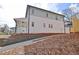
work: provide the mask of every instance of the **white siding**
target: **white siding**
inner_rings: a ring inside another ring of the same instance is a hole
[[[39,17],[48,18],[54,20],[56,20],[57,17],[59,19],[57,20],[63,21],[63,16],[62,16],[58,14],[53,13],[42,10],[36,8],[32,8],[31,6],[30,11],[30,15],[33,15]],[[47,16],[48,13],[48,17]],[[33,12],[33,13],[32,14],[32,12]]]
[[[57,20],[63,21],[63,19],[64,21],[63,16],[57,15]]]
[[[64,33],[64,25],[63,16],[53,13],[52,13],[42,10],[35,8],[30,7],[30,19],[29,32],[32,33]],[[49,24],[53,26],[53,28],[49,28]],[[32,27],[32,22],[34,22],[34,27]],[[46,26],[45,27],[43,26],[44,22]],[[56,16],[58,19],[59,20],[56,20]],[[33,13],[32,15],[32,11],[33,9]],[[48,13],[48,18],[47,16]],[[27,19],[29,20],[28,17]],[[28,14],[29,14],[29,13],[28,12]]]
[[[56,20],[56,14],[50,13],[48,13],[48,18],[54,20]]]
[[[33,15],[42,17],[46,17],[46,13],[48,12],[38,9],[34,8],[30,8],[30,15]],[[34,14],[32,14],[32,10],[33,10]]]
[[[16,32],[19,33],[27,33],[27,31],[26,27],[24,28],[25,27],[20,27],[18,28],[17,28]]]
[[[46,18],[43,18],[31,15],[30,18],[30,31],[29,29],[30,33],[64,33],[64,25],[63,21],[54,20]],[[49,24],[52,24],[53,26],[53,28],[49,28]],[[47,24],[46,25],[46,27],[43,27],[43,23]],[[34,27],[32,27],[32,22],[34,22]]]

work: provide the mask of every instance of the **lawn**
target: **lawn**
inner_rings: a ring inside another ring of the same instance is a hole
[[[0,31],[0,35],[7,35],[7,33],[1,32]]]

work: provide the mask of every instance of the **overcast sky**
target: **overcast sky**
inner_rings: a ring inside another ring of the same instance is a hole
[[[41,8],[49,10],[55,12],[62,13],[62,9],[63,10],[67,8],[74,7],[78,7],[79,5],[78,3],[53,3],[53,1],[51,0],[41,0],[43,1],[37,0],[0,0],[0,24],[4,24],[5,23],[9,25],[9,27],[14,27],[15,26],[15,22],[14,22],[13,18],[16,18],[25,17],[26,9],[26,8],[28,4],[31,5]],[[51,3],[50,4],[50,2],[51,2]]]

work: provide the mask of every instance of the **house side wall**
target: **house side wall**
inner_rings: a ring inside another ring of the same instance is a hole
[[[63,18],[65,17],[58,14],[53,13],[42,10],[38,9],[39,8],[28,7],[27,10],[27,15],[24,19],[20,19],[18,20],[16,26],[17,24],[16,28],[16,30],[17,28],[16,33],[64,33],[64,23]],[[34,22],[34,27],[32,26],[32,22]],[[22,21],[24,21],[24,25],[22,25]],[[49,27],[49,25],[50,25],[50,26]]]
[[[29,27],[29,33],[64,33],[64,23],[63,19],[64,17],[60,15],[48,12],[40,10],[40,9],[30,7],[29,12],[31,12],[27,14],[30,14]],[[52,28],[49,28],[49,24],[53,26]],[[32,22],[34,22],[34,27],[32,27]],[[45,28],[43,24],[45,23]],[[48,13],[48,17],[47,15]]]
[[[42,10],[41,10],[37,8],[35,8],[31,7],[27,9],[30,9],[28,11],[28,15],[30,10],[30,15],[32,15],[43,18],[47,18],[54,20],[56,20],[56,18],[61,21],[63,21],[63,17],[65,17],[58,14],[53,13]],[[48,13],[48,17],[47,16]]]
[[[27,20],[25,19],[17,19],[16,22],[16,26],[17,24],[16,29],[16,33],[27,33]]]
[[[30,21],[30,30],[29,28],[30,33],[64,33],[64,25],[62,21],[59,21],[50,19],[44,18],[33,16],[31,14]],[[32,27],[32,22],[34,22],[34,27]],[[49,29],[49,25],[50,23],[50,27]],[[44,26],[45,23],[45,28]],[[52,24],[52,29],[51,27]]]

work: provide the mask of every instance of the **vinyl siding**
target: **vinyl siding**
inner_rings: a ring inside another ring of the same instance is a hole
[[[63,16],[53,13],[52,13],[45,11],[35,8],[30,7],[30,15],[33,15],[38,17],[47,18],[54,20],[56,20],[56,16],[58,19],[58,20],[63,21]],[[48,13],[48,18],[47,16]]]
[[[64,25],[63,21],[53,20],[45,18],[38,17],[31,15],[30,18],[30,30],[29,28],[30,33],[64,33]],[[50,24],[54,27],[53,28],[49,28],[49,24]],[[32,22],[34,22],[34,27],[32,27]],[[45,23],[46,27],[43,27],[43,23]]]

